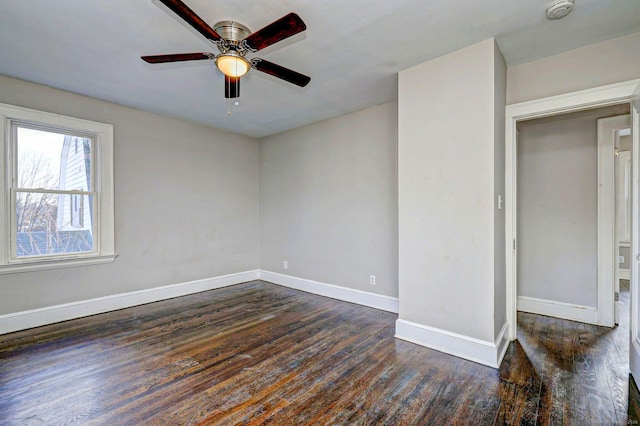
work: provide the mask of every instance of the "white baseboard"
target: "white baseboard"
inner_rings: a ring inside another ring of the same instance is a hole
[[[291,276],[263,270],[261,270],[259,275],[260,279],[269,282],[291,288],[336,299],[366,306],[394,313],[398,313],[399,307],[398,298],[391,297],[363,291],[320,282]]]
[[[534,298],[522,296],[518,296],[517,303],[517,310],[537,314],[592,324],[598,325],[598,311],[596,307],[585,306]]]
[[[494,368],[498,368],[503,359],[509,344],[507,337],[508,324],[504,324],[494,342],[482,340],[436,328],[399,319],[396,322],[396,332],[395,337],[404,340],[424,346],[435,350]]]
[[[631,276],[630,269],[619,269],[619,279],[623,279],[630,280],[631,278]]]
[[[7,333],[144,304],[228,286],[259,279],[287,287],[395,313],[399,311],[398,298],[391,297],[262,270],[254,270],[239,273],[108,296],[8,314],[0,315],[0,334]],[[509,344],[507,337],[508,325],[504,325],[495,342],[484,341],[466,336],[398,319],[396,323],[396,337],[446,353],[496,368],[500,365]]]
[[[259,279],[259,270],[249,271],[171,285],[80,301],[31,310],[2,315],[0,315],[0,334],[12,332],[82,317],[149,303],[223,287]]]
[[[149,303],[260,279],[287,287],[379,309],[395,313],[398,313],[398,299],[390,297],[347,288],[260,270],[254,270],[188,282],[85,300],[25,311],[0,315],[0,334],[12,332],[54,323]]]

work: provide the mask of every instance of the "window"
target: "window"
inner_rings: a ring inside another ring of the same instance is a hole
[[[109,125],[7,105],[0,103],[0,128],[3,147],[0,159],[5,168],[0,180],[5,194],[0,201],[0,218],[4,224],[0,234],[5,243],[0,248],[0,273],[53,268],[85,264],[109,262],[115,258],[113,216],[113,127]]]

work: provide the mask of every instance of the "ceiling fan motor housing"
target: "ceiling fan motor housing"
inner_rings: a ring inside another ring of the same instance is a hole
[[[222,21],[214,24],[214,29],[230,46],[237,47],[239,46],[240,42],[250,35],[251,31],[245,26],[234,21]],[[218,46],[220,50],[222,47]]]

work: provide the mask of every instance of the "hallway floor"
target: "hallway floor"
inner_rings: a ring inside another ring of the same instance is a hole
[[[628,284],[622,286],[620,297],[622,304],[620,325],[612,329],[522,312],[518,312],[518,341],[510,347],[506,358],[501,371],[506,367],[513,372],[519,372],[520,377],[531,389],[531,396],[535,396],[526,409],[531,411],[532,424],[637,424],[638,395],[629,376],[629,294]],[[628,396],[631,387],[632,397]]]

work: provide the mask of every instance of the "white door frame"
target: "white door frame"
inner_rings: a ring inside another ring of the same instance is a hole
[[[506,277],[507,321],[509,325],[509,340],[515,340],[517,331],[517,228],[517,211],[516,207],[517,197],[517,122],[519,121],[556,115],[566,113],[631,102],[635,92],[640,83],[640,79],[594,88],[531,101],[508,105],[506,109],[505,166],[505,193],[506,221],[505,225],[506,265]],[[598,306],[598,315],[600,320],[601,306]],[[634,279],[632,271],[632,284]]]
[[[614,228],[615,240],[613,258],[615,260],[614,275],[614,285],[616,294],[620,295],[620,280],[623,279],[627,280],[631,278],[631,259],[629,259],[629,268],[625,269],[626,273],[624,277],[620,275],[621,270],[619,261],[621,244],[619,239],[620,227],[629,225],[629,253],[631,253],[631,195],[631,151],[619,151],[615,159],[615,183],[614,187],[616,208],[614,210],[615,218]],[[604,135],[612,138],[614,147],[619,147],[620,141],[620,137],[627,131],[631,135],[631,114],[626,114],[629,125],[621,128],[614,125],[613,134]],[[624,225],[619,222],[620,194],[622,190],[622,197],[625,197],[628,202],[628,206],[623,207],[626,214],[626,219]],[[620,302],[617,297],[615,300],[615,320],[616,324],[620,324]],[[619,117],[611,117],[598,120],[598,126],[600,126],[601,120],[610,121]],[[626,165],[627,159],[629,162],[628,175]],[[622,172],[622,182],[619,178]]]
[[[616,204],[615,147],[619,131],[630,128],[630,114],[597,119],[598,170],[597,174],[598,190],[597,194],[597,209],[598,267],[597,271],[598,281],[597,287],[598,291],[598,325],[613,327],[616,322],[615,295],[617,284],[619,264],[618,263],[619,247],[616,229],[615,202]]]
[[[639,324],[638,313],[640,292],[638,283],[639,265],[640,258],[636,257],[640,254],[640,230],[638,226],[640,223],[640,83],[631,98],[631,131],[632,141],[631,158],[632,180],[632,197],[631,233],[630,270],[631,268],[630,286],[630,297],[631,301],[630,324],[631,339],[630,347],[629,364],[631,374],[636,378],[640,377],[640,355]]]

